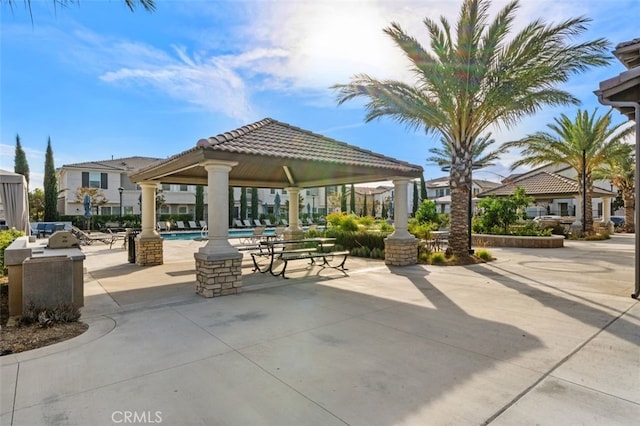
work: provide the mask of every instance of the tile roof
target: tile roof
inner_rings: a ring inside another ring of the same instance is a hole
[[[133,157],[128,157],[116,159],[99,161],[94,161],[78,163],[68,164],[63,165],[62,168],[75,168],[110,171],[132,172],[148,166],[154,163],[162,160],[163,159],[148,157],[135,156]]]
[[[421,167],[366,150],[340,141],[269,118],[265,119],[219,135],[198,141],[197,147],[205,147],[212,150],[243,154],[250,154],[289,159],[319,161],[402,170],[411,170],[422,171]]]
[[[535,174],[526,176],[507,183],[496,188],[478,194],[479,197],[496,196],[508,196],[513,194],[518,187],[523,188],[527,195],[539,198],[544,197],[550,198],[557,197],[572,197],[579,193],[579,183],[575,180],[553,173],[545,171],[541,171]],[[598,187],[594,187],[592,195],[596,196],[603,195],[616,195],[612,192]]]

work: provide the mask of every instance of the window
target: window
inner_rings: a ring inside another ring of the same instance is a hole
[[[106,215],[117,214],[118,210],[117,208],[113,208],[109,206],[104,206],[100,208],[102,216],[103,215]]]
[[[82,172],[82,186],[84,187],[104,189],[108,189],[108,173],[86,172]]]
[[[169,184],[161,184],[161,187],[162,191],[170,191],[171,189],[171,185]]]
[[[276,192],[277,191],[273,188],[270,189],[270,194],[275,194]]]
[[[166,205],[162,205],[159,210],[161,214],[170,214],[170,206]]]
[[[133,207],[134,206],[123,206],[123,214],[129,215],[134,214]]]
[[[187,207],[185,206],[178,206],[178,214],[187,214],[188,212]]]
[[[188,192],[189,190],[188,185],[179,185],[179,191],[184,192]]]

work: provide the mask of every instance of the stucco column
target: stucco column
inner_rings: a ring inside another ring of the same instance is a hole
[[[304,232],[299,224],[299,195],[301,188],[297,187],[289,187],[285,189],[289,195],[289,226],[285,229],[284,234],[284,239],[300,239],[304,234]]]
[[[571,230],[572,234],[576,235],[581,236],[583,235],[582,214],[582,195],[577,195],[574,197],[575,201],[575,219],[571,226]]]
[[[404,178],[393,180],[394,186],[394,194],[395,198],[394,203],[394,232],[387,238],[392,239],[416,239],[413,235],[409,233],[407,229],[408,221],[408,184],[411,179]]]
[[[394,194],[395,198],[394,203],[394,231],[390,236],[385,239],[385,263],[389,265],[399,266],[417,264],[417,254],[418,240],[411,234],[407,231],[408,219],[408,184],[411,180],[407,178],[393,179],[394,187]]]
[[[221,161],[207,161],[202,164],[207,171],[208,181],[207,193],[208,197],[208,236],[207,243],[194,254],[196,266],[196,293],[206,298],[235,294],[242,291],[242,254],[228,242],[228,223],[229,219],[228,202],[229,173],[237,163]]]
[[[228,201],[229,171],[238,163],[232,162],[210,161],[203,164],[208,174],[208,185],[207,189],[208,199],[208,243],[199,249],[199,253],[220,255],[231,254],[238,254],[238,250],[229,244],[228,227],[229,220]]]
[[[141,220],[142,232],[135,238],[135,264],[141,266],[153,266],[163,264],[163,239],[157,231],[155,226],[156,208],[155,198],[156,194],[157,182],[150,181],[146,182],[139,182],[142,192],[141,196],[142,204],[142,216]]]
[[[142,219],[141,221],[142,231],[140,235],[141,238],[160,238],[159,234],[156,230],[155,222],[156,212],[155,193],[158,183],[156,182],[141,182],[139,183],[142,193]]]

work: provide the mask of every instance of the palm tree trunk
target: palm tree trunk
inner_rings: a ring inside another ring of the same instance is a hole
[[[593,233],[593,211],[592,198],[593,184],[591,180],[590,174],[588,173],[586,178],[586,182],[587,192],[585,198],[586,206],[585,217],[582,219],[585,220],[585,231],[587,235]]]
[[[624,228],[625,232],[635,232],[635,196],[633,187],[623,188],[622,194],[624,205],[625,219],[625,223]]]
[[[450,173],[451,199],[451,223],[449,241],[449,245],[454,255],[458,258],[462,259],[469,256],[469,233],[468,225],[469,215],[469,198],[471,187],[471,154],[462,152],[460,156],[453,154]]]

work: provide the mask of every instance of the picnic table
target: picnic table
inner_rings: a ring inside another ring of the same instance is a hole
[[[349,251],[330,251],[335,245],[335,238],[317,237],[319,238],[312,238],[288,240],[282,240],[270,239],[259,242],[259,251],[251,253],[254,266],[253,272],[257,271],[263,273],[269,272],[274,276],[281,276],[286,279],[285,274],[288,262],[296,260],[306,259],[310,260],[310,264],[325,267],[329,267],[346,271],[345,264]],[[283,267],[280,271],[276,272],[276,268],[279,263],[283,263]],[[335,263],[333,261],[335,257],[342,259]],[[318,265],[315,260],[322,260],[322,263]]]

